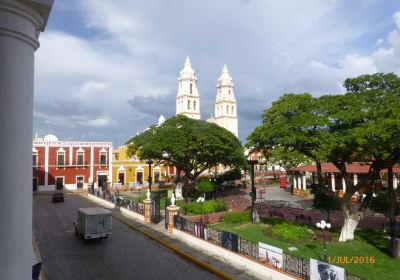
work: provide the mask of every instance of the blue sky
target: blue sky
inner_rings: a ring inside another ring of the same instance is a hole
[[[382,72],[393,72],[400,75],[400,0],[307,0],[303,1],[235,0],[212,1],[154,0],[145,1],[135,0],[74,0],[68,1],[56,0],[45,32],[40,35],[41,46],[36,55],[34,132],[41,136],[52,133],[65,140],[112,141],[115,146],[121,145],[129,138],[157,121],[159,114],[169,117],[175,114],[175,102],[178,75],[188,54],[198,78],[202,119],[208,119],[213,112],[216,93],[216,83],[224,64],[228,64],[235,86],[235,93],[238,103],[239,127],[239,138],[244,142],[249,133],[260,123],[262,111],[281,95],[288,92],[299,93],[308,92],[315,95],[343,93],[342,81],[347,78],[369,73]]]

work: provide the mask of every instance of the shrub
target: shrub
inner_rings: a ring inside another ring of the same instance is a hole
[[[214,191],[214,187],[212,183],[208,178],[206,179],[202,179],[198,181],[197,186],[198,190],[202,191],[200,192],[208,193]]]
[[[251,212],[252,211],[246,211],[242,212],[236,212],[226,213],[228,214],[224,215],[223,220],[224,222],[233,223],[244,223],[252,221]]]
[[[222,201],[212,200],[208,200],[210,201],[206,201],[202,204],[197,202],[186,203],[182,201],[178,202],[178,206],[181,207],[182,211],[186,213],[197,215],[201,214],[201,213],[205,214],[209,213],[226,211],[228,210],[228,206]]]
[[[274,226],[270,231],[273,236],[279,239],[290,240],[288,241],[297,240],[301,240],[307,237],[309,234],[308,230],[306,226],[297,225],[292,223],[286,222],[282,223]]]

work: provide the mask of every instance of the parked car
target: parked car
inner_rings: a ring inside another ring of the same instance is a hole
[[[52,201],[53,203],[60,202],[64,202],[64,196],[62,191],[57,191],[53,193],[52,197]]]

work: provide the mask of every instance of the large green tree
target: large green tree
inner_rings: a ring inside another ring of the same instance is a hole
[[[379,73],[371,75],[365,75],[355,78],[346,80],[344,84],[348,92],[346,95],[353,99],[359,110],[352,110],[353,114],[360,117],[355,117],[355,123],[352,130],[357,146],[357,156],[370,165],[370,187],[378,176],[379,172],[383,170],[388,173],[388,190],[390,205],[389,215],[391,232],[392,257],[396,257],[395,242],[395,216],[396,194],[393,190],[393,175],[392,170],[394,165],[400,161],[400,127],[400,115],[398,114],[400,107],[400,78],[392,73],[386,74]],[[360,210],[367,206],[373,190],[372,186],[363,206]],[[352,194],[349,191],[346,198]]]
[[[325,126],[326,120],[321,117],[318,100],[307,93],[302,94],[285,94],[276,101],[272,103],[272,106],[264,111],[262,125],[258,127],[252,132],[248,138],[248,146],[261,151],[265,154],[278,153],[287,151],[294,154],[301,154],[307,158],[311,159],[317,163],[317,175],[319,184],[322,185],[321,162],[325,159],[323,154],[319,151],[322,142],[321,131]]]
[[[217,125],[200,120],[195,120],[181,115],[167,119],[161,126],[153,126],[144,132],[128,140],[128,154],[133,155],[137,154],[142,160],[154,160],[158,162],[168,164],[176,167],[178,171],[177,176],[179,180],[186,184],[189,180],[194,182],[200,174],[210,168],[220,165],[232,168],[245,166],[246,162],[244,155],[243,148],[240,142],[232,133]],[[180,179],[180,171],[184,172],[185,176]]]
[[[400,79],[394,74],[378,74],[366,75],[351,79],[347,79],[344,84],[348,92],[343,95],[331,95],[313,98],[307,94],[291,95],[286,95],[273,103],[271,108],[265,111],[262,126],[258,127],[249,138],[249,142],[262,148],[284,147],[293,149],[313,159],[325,160],[334,164],[339,170],[346,183],[347,189],[342,202],[342,208],[345,220],[340,237],[341,242],[354,238],[354,231],[370,199],[374,185],[379,176],[379,172],[386,168],[390,171],[394,164],[400,161],[400,142],[395,140],[400,138],[400,116],[397,112],[400,108]],[[347,171],[347,164],[354,161],[361,161],[370,166],[367,181],[361,181],[356,185],[352,185],[352,179]],[[365,184],[370,186],[367,197],[359,209],[350,206],[351,196]],[[391,201],[395,201],[394,192],[391,192]],[[389,179],[389,188],[393,182]]]
[[[311,163],[310,159],[305,156],[292,148],[286,147],[281,147],[277,146],[272,149],[273,150],[265,151],[263,154],[265,161],[260,164],[267,165],[278,165],[283,168],[284,168],[287,173],[290,169],[298,166],[307,164]]]

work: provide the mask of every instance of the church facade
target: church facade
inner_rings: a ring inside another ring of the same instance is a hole
[[[238,135],[237,102],[234,93],[234,86],[227,65],[224,65],[220,76],[217,82],[217,91],[214,111],[214,115],[206,121],[215,123],[233,133],[237,138]],[[200,96],[198,91],[196,74],[192,67],[189,57],[187,57],[185,63],[178,80],[178,91],[176,99],[176,115],[180,114],[195,119],[201,119],[200,102]]]

